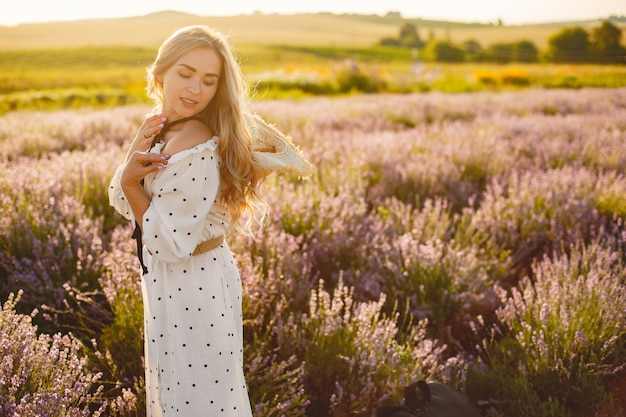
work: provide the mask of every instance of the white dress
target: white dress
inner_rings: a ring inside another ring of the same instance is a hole
[[[150,205],[143,218],[143,258],[148,271],[142,278],[145,326],[146,402],[148,417],[174,416],[191,417],[252,417],[251,409],[243,372],[242,288],[238,268],[226,243],[211,251],[191,256],[198,243],[225,234],[229,227],[231,218],[227,210],[218,203],[219,181],[218,138],[214,137],[206,142],[173,155],[164,170],[146,176],[144,186],[151,200]],[[134,223],[131,210],[120,187],[121,165],[116,171],[110,185],[109,194],[111,205],[119,212]],[[151,152],[159,153],[163,144],[157,144]]]

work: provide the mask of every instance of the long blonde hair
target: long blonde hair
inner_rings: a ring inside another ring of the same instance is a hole
[[[255,221],[262,222],[267,212],[267,206],[260,196],[258,190],[263,177],[254,170],[252,154],[252,140],[246,121],[246,112],[245,107],[247,103],[248,89],[233,51],[224,35],[204,25],[196,25],[179,29],[162,44],[154,62],[147,70],[147,93],[159,107],[163,101],[163,85],[156,79],[177,62],[180,57],[195,48],[202,47],[214,50],[221,59],[222,65],[217,91],[214,97],[205,109],[198,114],[219,137],[220,171],[221,190],[220,201],[231,213],[233,226],[240,229],[237,222],[247,211],[248,215],[243,230],[249,232],[251,224]]]

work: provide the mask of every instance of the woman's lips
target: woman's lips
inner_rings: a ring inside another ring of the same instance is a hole
[[[182,97],[181,96],[180,100],[182,104],[186,107],[192,107],[196,106],[198,102],[194,100],[189,99]]]

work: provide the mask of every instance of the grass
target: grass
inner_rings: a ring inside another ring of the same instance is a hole
[[[453,64],[425,63],[414,66],[415,50],[377,46],[384,37],[397,37],[401,25],[408,22],[414,24],[422,40],[446,39],[459,45],[468,40],[478,41],[484,48],[495,43],[528,40],[544,51],[548,38],[573,22],[538,25],[507,26],[495,23],[471,23],[408,19],[395,12],[384,16],[321,13],[290,15],[252,13],[248,15],[215,17],[198,16],[171,11],[124,19],[97,19],[89,21],[57,22],[0,28],[0,114],[13,110],[28,109],[45,110],[82,107],[105,107],[131,103],[148,103],[144,90],[145,68],[152,62],[159,44],[176,29],[190,24],[207,24],[227,34],[238,52],[243,70],[253,87],[253,99],[298,98],[316,95],[338,95],[379,92],[404,93],[438,91],[457,93],[485,90],[497,91],[526,88],[620,87],[626,85],[626,70],[624,66],[562,65],[541,64],[500,66],[487,64]],[[600,21],[578,22],[587,29],[598,26]]]
[[[342,95],[355,93],[389,92],[400,93],[439,91],[455,93],[488,90],[496,91],[526,88],[549,88],[620,87],[626,85],[626,66],[534,64],[517,64],[503,65],[475,63],[456,64],[424,63],[415,66],[410,49],[383,47],[341,47],[281,45],[245,45],[238,48],[242,69],[252,86],[255,99],[296,98],[318,95]],[[145,70],[155,55],[155,48],[117,46],[113,47],[90,47],[0,52],[0,114],[10,111],[24,109],[46,110],[82,107],[105,107],[133,103],[148,103],[144,88]]]

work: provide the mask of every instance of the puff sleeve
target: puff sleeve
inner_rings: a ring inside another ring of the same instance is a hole
[[[122,190],[120,182],[122,172],[124,168],[124,164],[120,164],[117,168],[110,182],[108,193],[109,197],[109,202],[112,207],[125,218],[134,222],[130,205]]]
[[[183,262],[191,257],[196,247],[201,240],[207,215],[216,200],[219,186],[219,168],[216,151],[217,147],[216,141],[212,140],[175,155],[169,160],[167,168],[146,181],[151,197],[151,202],[143,217],[143,242],[153,257],[162,262],[171,263]]]

